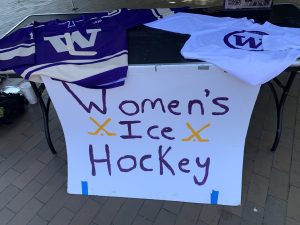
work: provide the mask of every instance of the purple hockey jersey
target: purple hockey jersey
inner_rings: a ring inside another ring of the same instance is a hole
[[[131,9],[120,9],[111,12],[85,15],[75,19],[66,21],[54,20],[44,23],[35,22],[30,26],[20,29],[7,37],[0,40],[0,70],[7,70],[11,69],[25,78],[31,81],[42,82],[40,76],[48,76],[56,79],[74,83],[89,88],[107,88],[116,87],[124,84],[128,68],[128,61],[127,38],[126,30],[132,27],[159,19],[174,13],[174,11],[167,9]]]
[[[21,65],[33,65],[35,62],[34,53],[35,55],[35,44],[33,36],[33,25],[28,27],[22,28],[16,31],[10,35],[1,39],[0,42],[0,70],[5,70]]]

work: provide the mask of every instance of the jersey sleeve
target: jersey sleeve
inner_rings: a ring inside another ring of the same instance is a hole
[[[33,31],[33,26],[27,26],[29,27],[22,28],[5,37],[0,40],[0,71],[10,70],[17,66],[28,64],[34,64],[35,60],[35,45]]]

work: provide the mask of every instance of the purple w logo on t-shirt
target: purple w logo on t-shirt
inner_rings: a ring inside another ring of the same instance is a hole
[[[264,35],[268,35],[267,33],[259,31],[248,31],[242,30],[244,31],[235,31],[228,34],[224,36],[224,43],[229,47],[235,49],[240,49],[252,51],[263,51],[262,44],[262,36]]]

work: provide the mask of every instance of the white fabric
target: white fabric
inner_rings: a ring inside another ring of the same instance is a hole
[[[299,29],[291,28],[281,28],[269,23],[261,25],[245,18],[238,19],[230,18],[220,18],[196,14],[182,13],[178,13],[173,16],[157,21],[145,24],[150,27],[179,33],[190,34],[191,36],[182,49],[181,54],[186,58],[203,60],[215,64],[232,75],[250,84],[255,85],[265,83],[281,73],[300,56],[300,48],[296,48],[272,49],[272,44],[270,40],[273,35],[284,33],[287,37],[285,39],[287,42],[291,40],[289,35],[290,31],[296,38],[297,35],[300,40]],[[294,40],[293,46],[297,46],[298,41]],[[278,38],[276,41],[280,41]]]
[[[5,52],[0,54],[0,60],[10,60],[18,56],[19,57],[24,57],[29,56],[35,54],[35,46],[27,47],[28,46],[24,47],[19,47],[15,49]]]
[[[27,69],[21,75],[23,78],[27,74],[33,71],[38,70],[39,76],[32,76],[31,81],[42,83],[41,77],[40,76],[42,75],[46,76],[50,73],[52,78],[59,79],[63,76],[65,81],[70,82],[74,82],[83,79],[87,77],[91,77],[95,75],[95,71],[97,68],[98,73],[103,73],[120,67],[127,66],[128,56],[128,51],[124,50],[113,55],[101,58],[104,61],[99,61],[99,59],[81,60],[66,60],[59,63],[61,64],[53,63],[43,64],[34,66]],[[103,86],[102,84],[97,86]],[[115,56],[119,54],[122,55]]]
[[[270,50],[272,51],[277,50],[296,49],[300,49],[300,29],[298,28],[289,28],[276,26],[272,24],[268,23],[270,27],[277,31],[273,33],[272,34],[263,36],[263,42],[264,50]]]

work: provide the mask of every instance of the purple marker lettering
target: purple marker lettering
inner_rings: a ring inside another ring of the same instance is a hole
[[[140,168],[144,171],[153,171],[153,169],[145,167],[144,162],[147,158],[148,159],[152,158],[152,155],[148,154],[149,155],[145,155],[141,157],[140,162]]]
[[[162,147],[160,144],[159,149],[159,155],[160,171],[160,175],[163,175],[164,173],[164,166],[173,174],[171,175],[175,175],[175,173],[173,169],[170,164],[166,161],[164,157],[166,156],[171,149],[171,147],[169,147],[162,155]]]
[[[212,115],[223,115],[225,114],[229,111],[229,107],[225,105],[220,103],[219,101],[226,101],[230,100],[226,97],[217,97],[219,98],[214,98],[212,101],[213,103],[223,109],[225,110],[222,112],[212,112]]]
[[[205,168],[205,173],[204,177],[201,182],[200,180],[199,182],[198,178],[194,175],[193,177],[195,184],[199,185],[200,186],[205,184],[208,177],[209,171],[210,162],[210,158],[209,157],[207,158],[205,163],[203,164],[200,163],[200,159],[198,156],[196,159],[196,163],[199,168]]]
[[[126,155],[118,159],[117,163],[118,167],[121,172],[129,172],[136,168],[137,164],[136,159],[134,156],[130,155]],[[126,168],[122,167],[121,162],[122,161],[127,159],[130,159],[133,163],[133,165],[128,168]]]
[[[171,101],[170,101],[168,105],[168,109],[172,114],[177,115],[181,115],[181,112],[177,112],[172,109],[176,109],[179,105],[179,101],[177,100],[173,100]]]
[[[96,172],[95,163],[106,163],[107,165],[108,172],[111,177],[111,167],[110,156],[109,147],[106,143],[105,147],[106,157],[105,159],[95,159],[94,157],[93,146],[91,145],[89,145],[89,155],[92,168],[92,176],[96,176]]]
[[[128,133],[127,135],[121,135],[120,137],[124,139],[131,139],[142,138],[142,136],[140,135],[133,135],[132,132],[132,124],[142,123],[140,122],[142,121],[120,121],[119,124],[123,125],[127,125]]]
[[[179,169],[183,172],[185,173],[189,173],[191,171],[188,169],[183,168],[183,167],[188,165],[189,163],[189,159],[185,158],[184,158],[180,160],[178,164]]]

